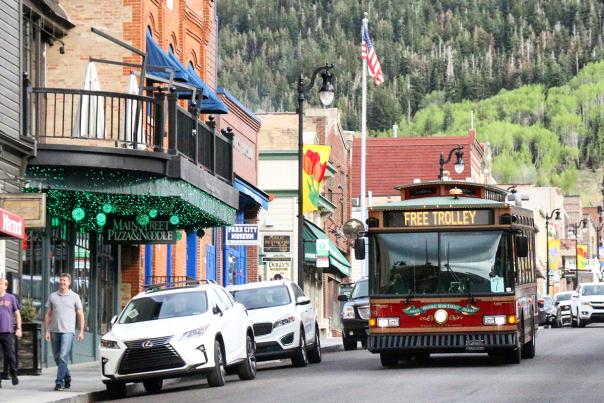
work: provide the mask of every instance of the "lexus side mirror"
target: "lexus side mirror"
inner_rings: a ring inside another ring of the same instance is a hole
[[[355,259],[358,260],[364,260],[365,258],[365,239],[363,238],[358,238],[354,240],[354,245]]]
[[[349,301],[347,300],[349,299],[347,295],[343,294],[342,294],[337,297],[338,301],[343,302]]]
[[[213,314],[220,314],[222,317],[222,310],[217,306],[219,305],[215,305],[212,309]]]
[[[116,323],[117,319],[117,315],[114,315],[111,320],[110,322],[112,326]]]

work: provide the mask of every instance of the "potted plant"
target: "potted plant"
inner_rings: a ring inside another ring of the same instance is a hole
[[[37,375],[41,375],[42,325],[41,321],[35,321],[38,315],[38,311],[32,298],[27,297],[23,298],[20,310],[22,321],[22,337],[17,342],[17,355],[19,374]]]

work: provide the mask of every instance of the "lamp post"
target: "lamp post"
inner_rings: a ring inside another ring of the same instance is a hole
[[[444,165],[450,162],[453,154],[455,152],[457,159],[454,168],[456,173],[460,174],[464,171],[463,150],[462,152],[463,146],[459,145],[451,149],[446,160],[444,159],[444,155],[441,151],[439,162],[440,166],[438,179],[442,181],[444,176]]]
[[[549,262],[549,220],[555,216],[555,221],[560,221],[560,209],[556,208],[548,214],[545,214],[546,242],[546,295],[550,295],[550,282],[549,273],[550,269]]]
[[[314,86],[317,75],[320,73],[322,80],[322,85],[319,91],[319,97],[323,105],[327,106],[331,104],[334,98],[335,90],[332,83],[333,77],[331,70],[334,64],[326,64],[324,66],[319,67],[314,70],[311,76],[310,82],[307,86],[303,74],[300,75],[297,85],[298,99],[298,200],[298,265],[297,269],[298,285],[304,290],[304,249],[303,230],[304,226],[303,205],[303,185],[302,181],[303,161],[303,124],[305,93]]]
[[[583,218],[578,222],[569,224],[571,228],[573,228],[572,232],[574,233],[575,237],[575,282],[574,286],[575,290],[578,285],[579,285],[578,272],[579,274],[578,259],[578,228],[580,227],[586,230],[588,221],[584,218]]]

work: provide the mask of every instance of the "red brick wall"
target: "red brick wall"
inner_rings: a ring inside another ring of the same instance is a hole
[[[144,271],[139,270],[141,263],[144,268],[144,248],[131,245],[123,245],[122,250],[121,261],[122,259],[121,283],[129,283],[131,286],[131,297],[135,295],[141,291],[144,284]]]

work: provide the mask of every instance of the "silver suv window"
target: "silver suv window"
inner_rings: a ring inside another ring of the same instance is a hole
[[[207,312],[207,297],[205,291],[198,291],[194,292],[168,293],[148,296],[131,300],[124,310],[120,318],[118,323],[123,324],[133,323],[185,316],[198,315]]]

